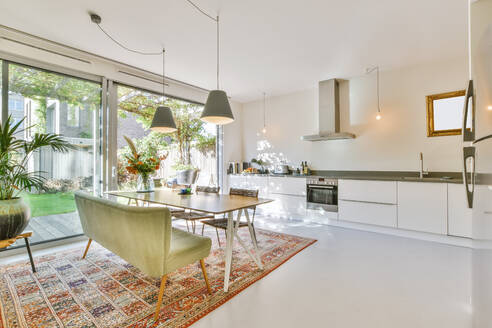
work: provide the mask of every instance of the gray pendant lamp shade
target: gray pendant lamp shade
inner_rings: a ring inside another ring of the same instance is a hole
[[[218,125],[223,125],[228,124],[234,121],[234,118],[226,92],[222,90],[219,90],[219,52],[220,48],[219,43],[219,18],[217,15],[216,19],[208,16],[216,22],[217,32],[217,60],[216,64],[217,72],[217,89],[209,92],[207,100],[201,116],[201,120],[205,122],[212,123]]]
[[[224,90],[212,90],[209,94],[203,111],[201,116],[201,120],[206,122],[215,124],[220,125],[228,124],[234,121],[234,119],[227,95]]]
[[[177,130],[175,122],[170,108],[165,106],[159,106],[156,111],[153,118],[150,128],[153,131],[164,133],[169,133],[173,132]]]
[[[171,109],[163,104],[156,109],[150,128],[153,131],[164,133],[169,133],[173,132],[177,130],[175,122],[172,113]],[[164,48],[162,53],[163,63],[162,85],[163,89],[162,92],[163,96],[163,102],[165,102],[165,60],[164,62],[165,56],[165,50]]]

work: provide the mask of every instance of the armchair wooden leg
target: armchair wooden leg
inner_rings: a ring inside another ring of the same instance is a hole
[[[213,294],[212,293],[208,278],[206,271],[205,264],[203,258],[202,260],[201,258],[200,263],[207,288],[209,294]]]
[[[83,255],[82,259],[85,259],[90,246],[92,241],[92,239],[89,239]]]
[[[167,279],[167,275],[164,275],[161,280],[160,288],[159,292],[158,299],[156,306],[156,310],[154,316],[154,320],[155,322],[158,320],[161,304],[162,306],[163,294],[164,296],[165,287]]]

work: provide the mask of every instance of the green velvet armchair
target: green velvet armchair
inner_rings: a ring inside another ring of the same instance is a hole
[[[169,209],[162,207],[136,207],[120,204],[103,198],[95,197],[83,192],[75,192],[75,199],[84,233],[89,239],[82,258],[85,258],[93,240],[150,276],[162,278],[154,318],[157,321],[163,297],[167,275],[175,270],[200,260],[201,266],[208,292],[211,293],[205,267],[204,260],[210,253],[211,245],[210,238],[198,236],[172,227]]]

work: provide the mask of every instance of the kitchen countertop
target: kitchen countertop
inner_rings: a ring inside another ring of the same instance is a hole
[[[275,174],[234,174],[240,176],[288,177],[297,178],[314,178],[318,177],[343,179],[358,180],[368,180],[391,181],[425,182],[434,183],[451,183],[462,184],[463,181],[461,172],[431,172],[422,179],[419,178],[419,172],[399,171],[324,171],[315,171],[310,175]],[[449,177],[449,179],[443,178],[445,177]]]

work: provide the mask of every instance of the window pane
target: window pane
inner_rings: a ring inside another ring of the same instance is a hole
[[[155,110],[162,102],[162,96],[130,87],[118,85],[118,128],[117,132],[118,166],[118,188],[122,190],[136,189],[137,175],[129,172],[127,158],[131,153],[124,136],[130,138],[135,144],[138,152],[145,159],[155,155],[160,158],[159,169],[152,174],[157,180],[157,184],[176,181],[176,172],[186,169],[199,169],[200,173],[195,183],[201,185],[217,185],[217,163],[215,149],[217,130],[215,125],[206,123],[199,119],[204,106],[197,105],[184,101],[170,98],[166,99],[166,103],[172,110],[178,129],[178,133],[164,134],[153,132],[149,129]]]
[[[93,191],[94,183],[94,166],[96,153],[94,146],[95,116],[100,105],[101,84],[20,65],[9,64],[9,82],[8,113],[15,122],[23,121],[15,136],[30,141],[36,133],[54,133],[63,136],[74,148],[65,153],[56,152],[48,148],[43,148],[32,156],[28,163],[28,171],[40,171],[45,179],[44,189],[20,194],[31,208],[32,218],[27,229],[34,232],[32,242],[39,242],[81,234],[82,231],[76,210],[73,193],[77,190]],[[27,126],[32,128],[24,130]]]

